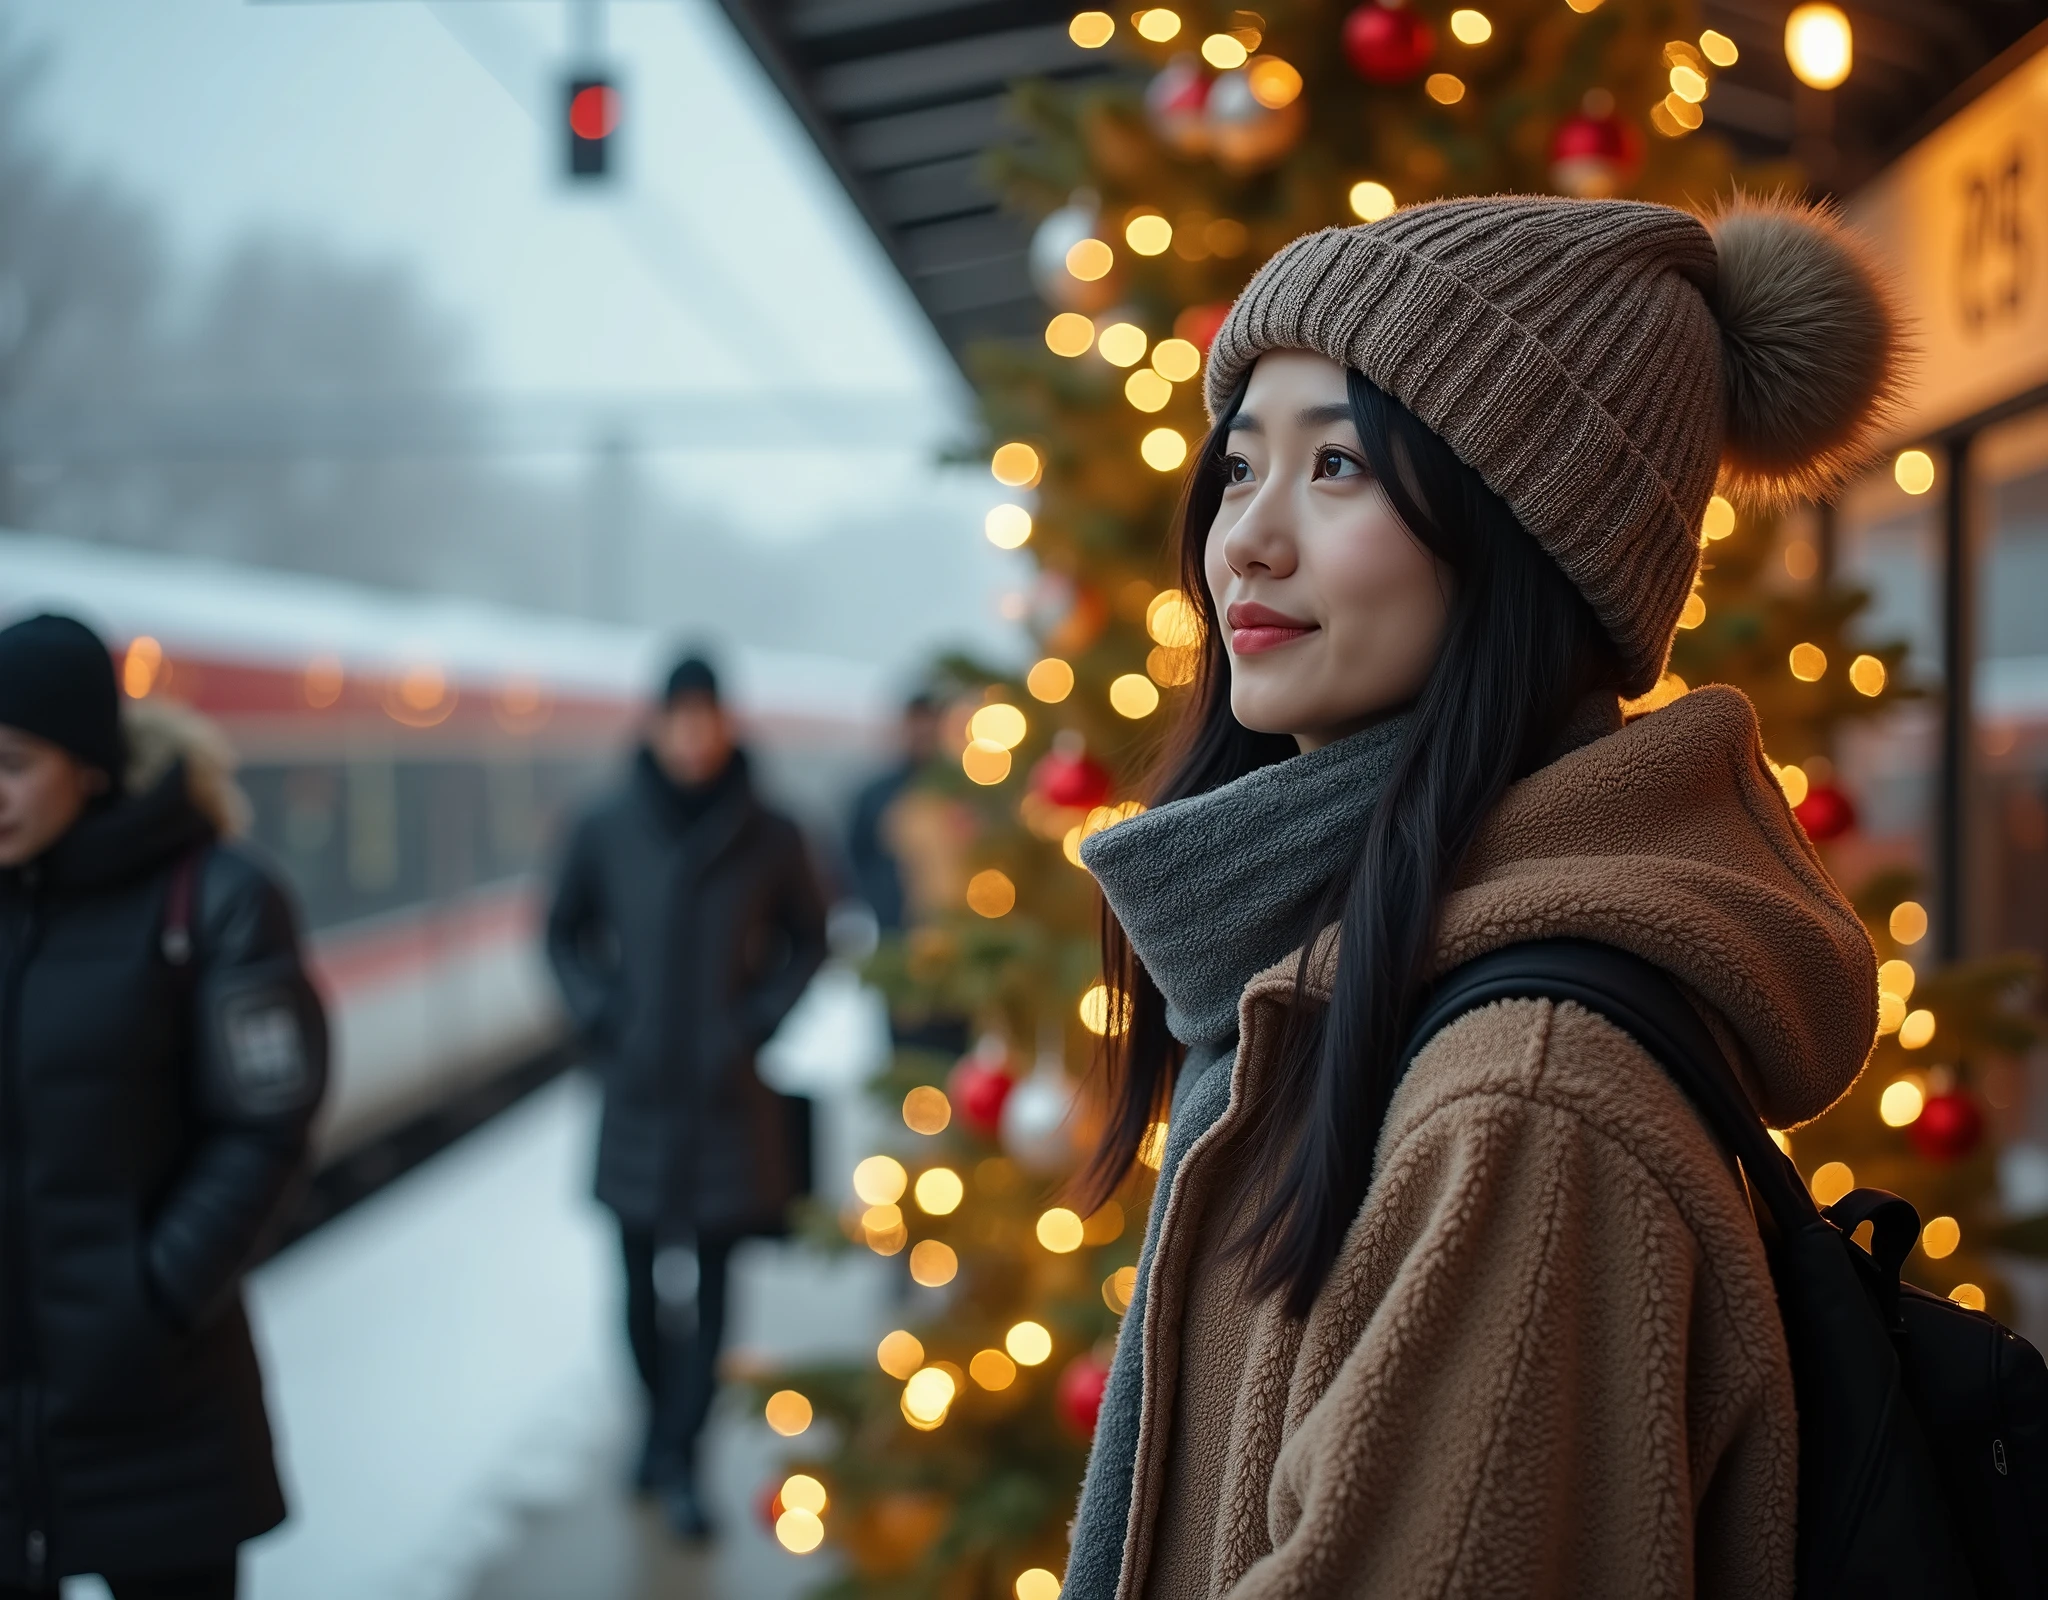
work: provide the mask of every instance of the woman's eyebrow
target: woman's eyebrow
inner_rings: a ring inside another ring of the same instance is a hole
[[[1310,428],[1352,420],[1352,411],[1348,404],[1329,404],[1307,408],[1298,413],[1296,420],[1299,427]]]
[[[1263,425],[1255,415],[1240,411],[1230,421],[1227,432],[1245,432],[1260,434],[1264,432]]]

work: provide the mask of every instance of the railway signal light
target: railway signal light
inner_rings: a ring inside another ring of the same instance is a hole
[[[572,180],[597,179],[607,176],[610,142],[621,118],[622,97],[608,78],[595,76],[571,78],[566,87],[565,112],[568,140],[568,171]]]

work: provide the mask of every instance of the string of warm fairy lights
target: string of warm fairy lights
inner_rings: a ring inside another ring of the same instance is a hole
[[[851,1185],[861,1208],[848,1217],[848,1230],[880,1257],[907,1254],[911,1280],[927,1288],[944,1288],[961,1270],[952,1246],[930,1236],[912,1243],[909,1207],[930,1220],[953,1217],[967,1201],[971,1185],[958,1169],[941,1162],[907,1164],[895,1156],[877,1153],[858,1162]],[[882,1337],[874,1353],[878,1369],[901,1385],[898,1405],[905,1423],[921,1433],[940,1429],[970,1385],[997,1394],[1016,1384],[1023,1370],[1044,1367],[1056,1353],[1055,1335],[1041,1322],[1027,1317],[1009,1324],[998,1343],[978,1348],[961,1365],[934,1352],[915,1333],[899,1328]],[[783,1480],[768,1506],[777,1541],[793,1553],[807,1554],[823,1544],[829,1497],[823,1483],[807,1473],[794,1473]],[[1048,1206],[1035,1217],[1031,1233],[1038,1246],[1056,1258],[1115,1241],[1127,1225],[1123,1208],[1113,1200],[1085,1218],[1066,1206]],[[943,1133],[953,1124],[954,1107],[945,1090],[921,1084],[908,1090],[900,1107],[908,1132],[927,1139]],[[762,1413],[769,1428],[786,1439],[806,1434],[816,1418],[810,1398],[792,1388],[770,1394]],[[1102,1299],[1119,1316],[1127,1309],[1135,1286],[1135,1268],[1127,1265],[1111,1271],[1101,1282]],[[1044,1568],[1019,1573],[1014,1590],[1020,1596],[1057,1597],[1060,1579]],[[1156,1170],[1163,1152],[1165,1124],[1152,1128],[1139,1155]],[[990,1163],[1007,1165],[1004,1157],[992,1157],[976,1170],[977,1188],[1007,1189],[985,1173]],[[1110,1024],[1106,994],[1098,1000],[1097,1032]]]
[[[1895,956],[1878,967],[1878,1037],[1895,1036],[1900,1048],[1910,1051],[1924,1050],[1936,1036],[1937,1020],[1932,1010],[1910,1006],[1918,975],[1911,961]],[[1878,1113],[1885,1127],[1910,1130],[1952,1091],[1952,1075],[1943,1067],[1924,1071],[1909,1071],[1887,1083],[1879,1098]],[[1928,933],[1929,919],[1923,905],[1909,899],[1893,907],[1886,920],[1886,931],[1899,946],[1917,945]],[[1828,1206],[1856,1187],[1855,1173],[1847,1163],[1835,1159],[1817,1167],[1808,1182],[1817,1203]],[[1919,1245],[1931,1260],[1944,1260],[1961,1246],[1961,1224],[1952,1216],[1940,1215],[1924,1224]],[[1980,1311],[1986,1303],[1983,1289],[1972,1283],[1961,1283],[1950,1291],[1950,1298]]]

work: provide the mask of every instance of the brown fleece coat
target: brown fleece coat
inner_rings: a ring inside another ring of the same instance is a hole
[[[1769,1273],[1739,1179],[1661,1068],[1614,1026],[1568,1003],[1503,1001],[1459,1019],[1420,1054],[1392,1102],[1367,1199],[1306,1321],[1252,1296],[1220,1246],[1248,1205],[1236,1141],[1248,1090],[1271,1066],[1296,971],[1291,959],[1254,979],[1244,993],[1230,1110],[1187,1153],[1161,1216],[1143,1332],[1144,1396],[1119,1599],[1554,1596],[1790,1596],[1793,1582],[1797,1437],[1790,1372]],[[1629,948],[1680,978],[1723,1038],[1765,1117],[1780,1127],[1810,1119],[1850,1087],[1868,1052],[1876,1024],[1873,952],[1856,916],[1824,872],[1765,765],[1752,709],[1737,691],[1710,687],[1565,756],[1513,788],[1488,824],[1443,914],[1439,967],[1524,939],[1580,935]],[[1328,992],[1327,951],[1312,980]]]

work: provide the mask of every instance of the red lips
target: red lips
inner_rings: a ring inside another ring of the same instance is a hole
[[[1291,643],[1316,630],[1316,624],[1295,619],[1256,602],[1237,602],[1227,608],[1226,619],[1231,629],[1231,648],[1234,655],[1245,656],[1259,653]]]

